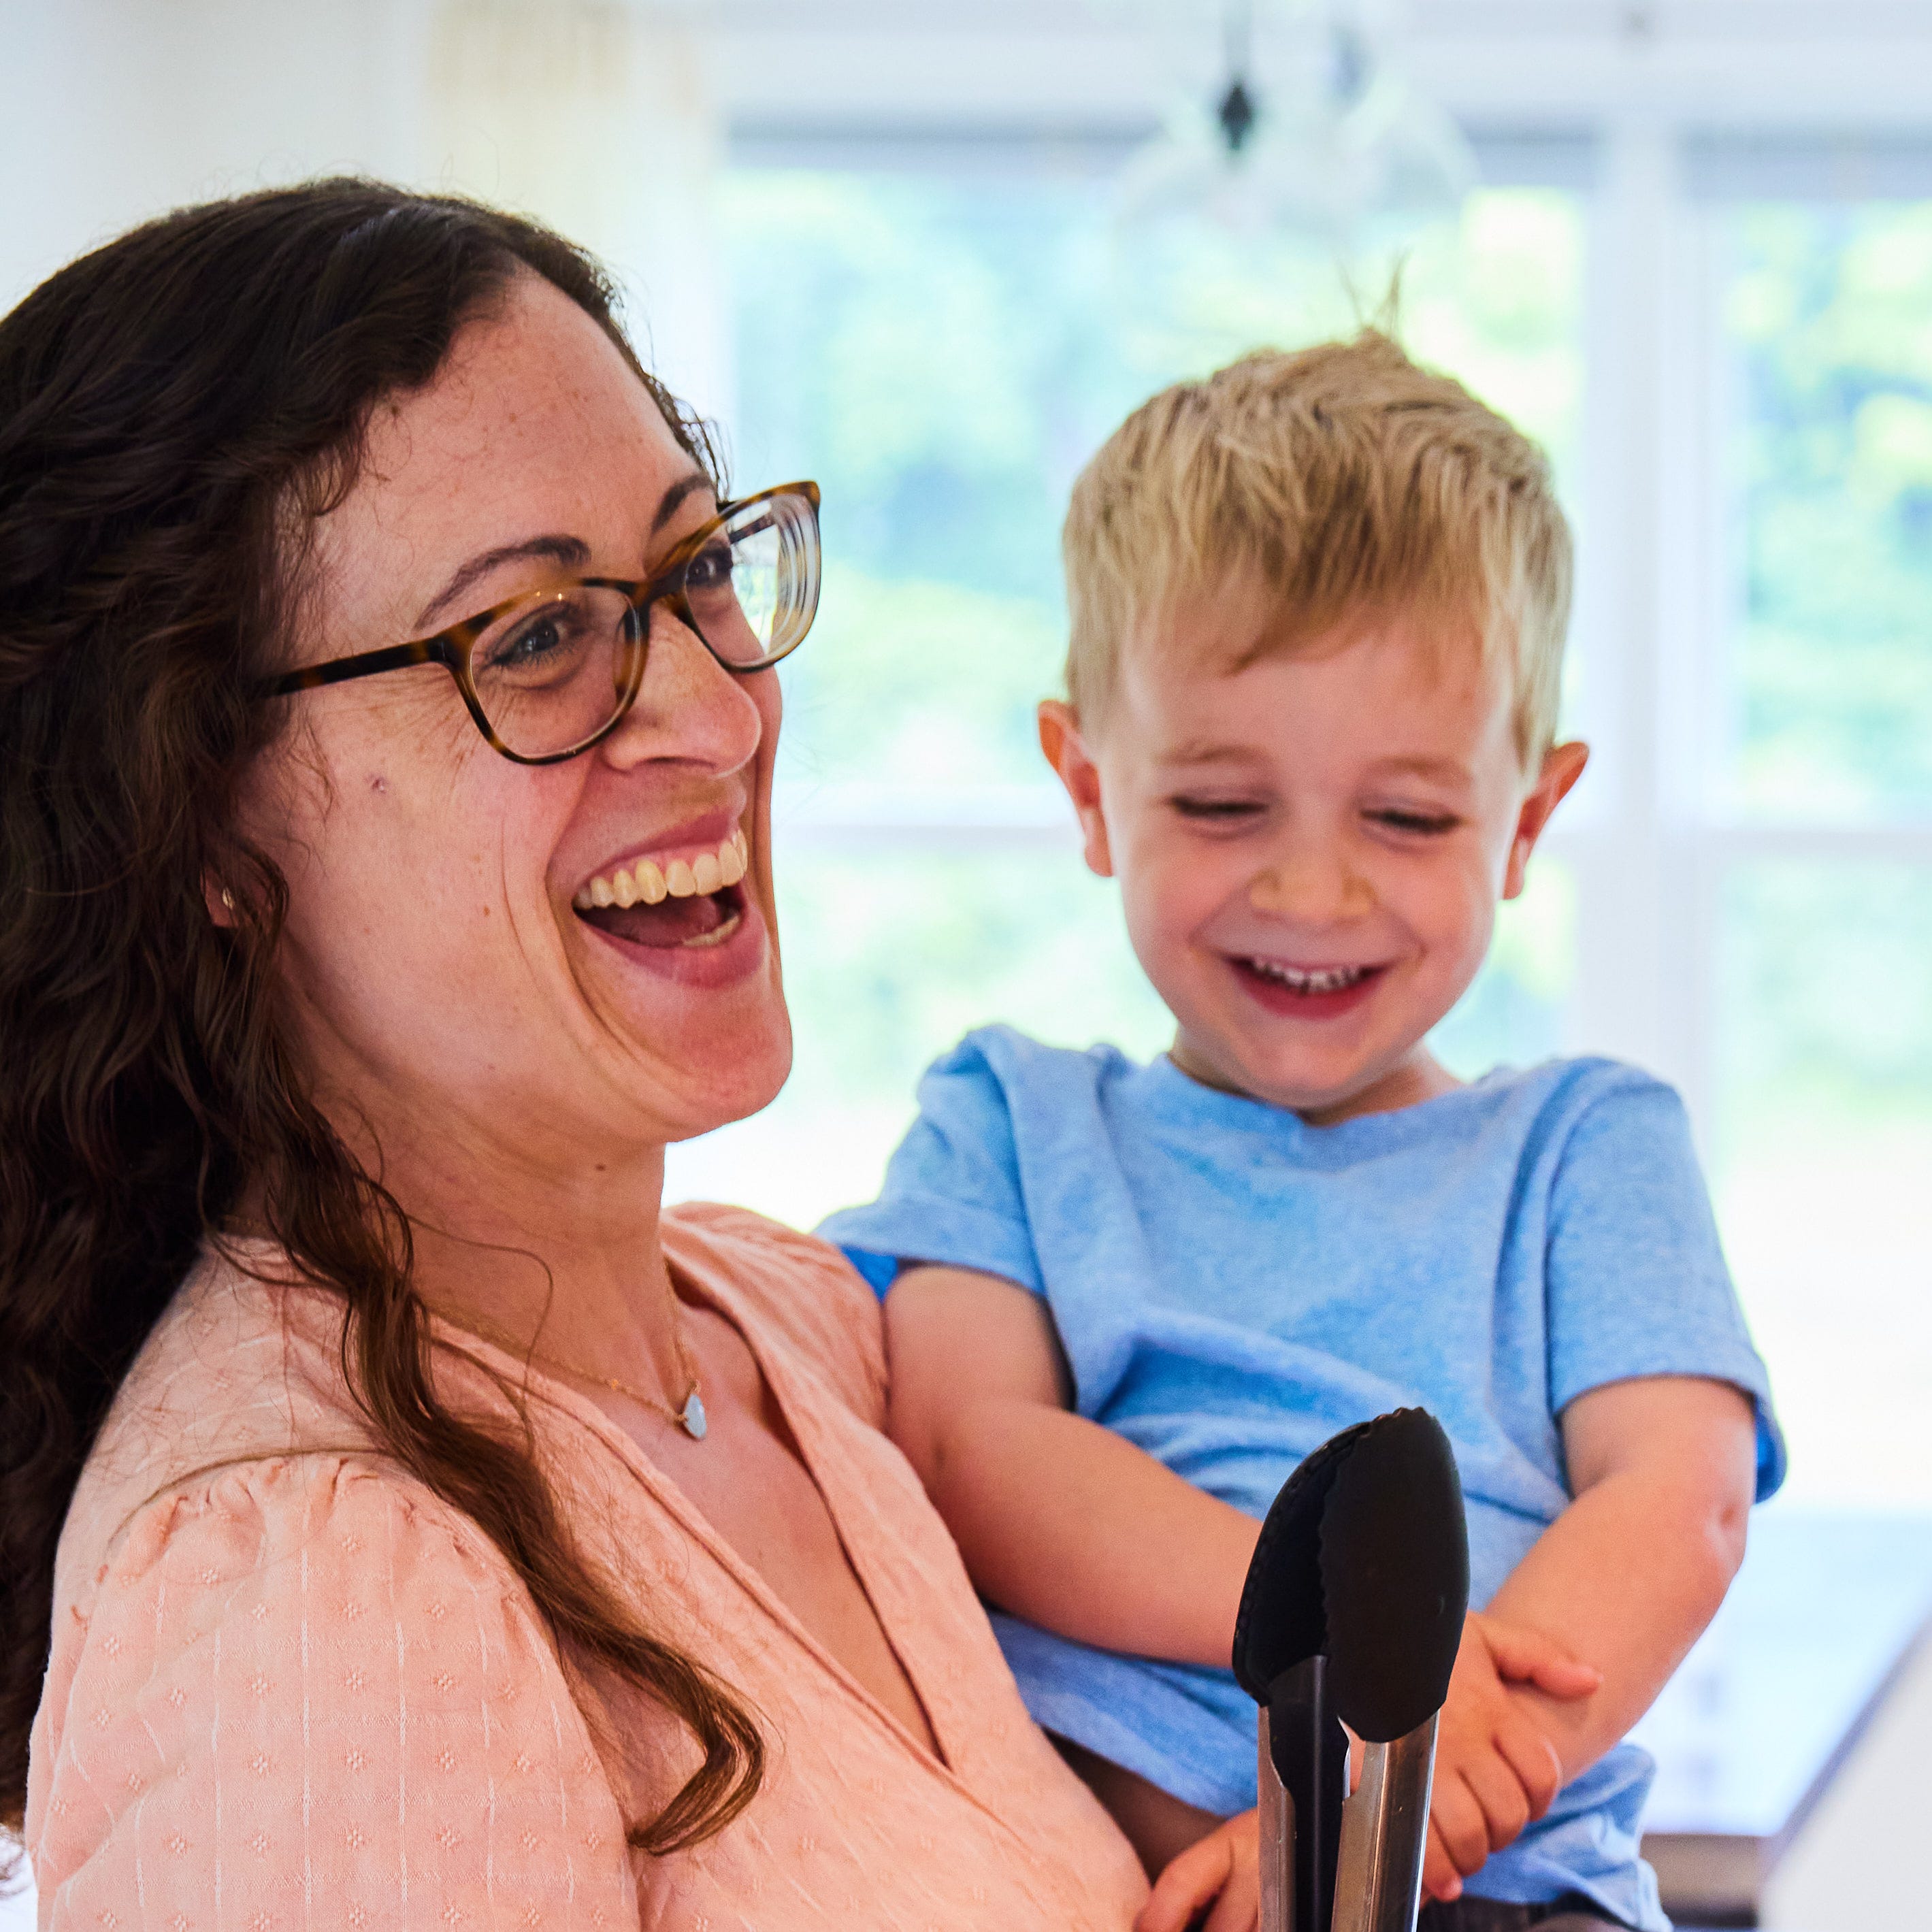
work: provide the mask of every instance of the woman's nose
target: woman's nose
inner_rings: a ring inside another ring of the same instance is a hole
[[[765,727],[760,706],[742,679],[724,668],[697,635],[664,606],[654,608],[642,680],[638,698],[622,722],[598,748],[608,762],[622,770],[653,760],[683,761],[720,774],[738,770],[756,755]]]
[[[1256,911],[1308,925],[1332,924],[1360,917],[1374,908],[1375,896],[1372,886],[1354,863],[1344,844],[1305,838],[1276,854],[1252,880],[1248,890],[1250,904]]]

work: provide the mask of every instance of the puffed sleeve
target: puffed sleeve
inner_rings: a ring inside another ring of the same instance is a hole
[[[190,1932],[230,1928],[634,1926],[638,1907],[621,1815],[584,1720],[527,1595],[482,1533],[432,1495],[370,1458],[312,1455],[244,1464],[148,1504],[127,1526],[82,1601],[58,1610],[46,1691],[36,1727],[27,1837],[40,1893],[41,1928]]]
[[[836,1213],[819,1226],[819,1236],[839,1246],[879,1293],[886,1292],[901,1264],[922,1261],[975,1269],[1005,1277],[1040,1294],[1045,1288],[1026,1205],[1009,1094],[1015,1051],[1026,1044],[1004,1027],[977,1030],[932,1064],[919,1083],[917,1117],[889,1162],[881,1195],[873,1203]]]

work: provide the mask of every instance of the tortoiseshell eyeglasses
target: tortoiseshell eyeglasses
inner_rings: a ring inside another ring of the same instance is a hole
[[[616,728],[642,687],[653,608],[660,603],[698,636],[724,669],[745,675],[772,666],[803,640],[816,612],[820,574],[818,484],[798,481],[725,504],[715,518],[680,542],[652,577],[639,580],[586,576],[524,593],[425,638],[329,661],[267,680],[257,694],[274,697],[430,662],[449,671],[478,729],[497,753],[530,766],[559,763],[592,748]]]

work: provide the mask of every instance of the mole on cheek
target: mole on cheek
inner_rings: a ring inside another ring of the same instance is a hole
[[[372,792],[380,795],[386,795],[388,790],[388,782],[384,776],[379,774],[372,774],[368,779],[369,788]]]

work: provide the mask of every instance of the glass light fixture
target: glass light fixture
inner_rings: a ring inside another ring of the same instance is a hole
[[[1300,21],[1278,71],[1264,87],[1255,79],[1255,0],[1224,0],[1225,84],[1211,101],[1182,104],[1169,116],[1161,134],[1131,158],[1119,182],[1118,218],[1130,229],[1202,224],[1240,236],[1285,235],[1318,243],[1346,257],[1406,242],[1422,228],[1454,216],[1477,176],[1473,152],[1453,119],[1382,56],[1360,0],[1321,0],[1297,9]]]

